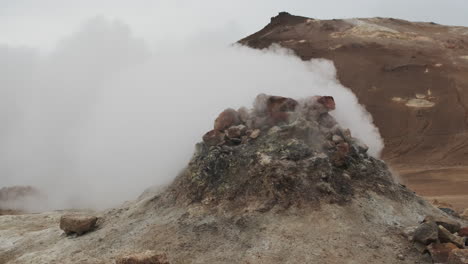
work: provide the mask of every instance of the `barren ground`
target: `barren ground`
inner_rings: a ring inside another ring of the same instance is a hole
[[[417,193],[425,197],[430,200],[436,199],[441,202],[445,202],[451,204],[457,210],[462,210],[468,207],[468,166],[445,167],[441,166],[416,166],[412,167],[406,166],[398,166],[393,169],[399,173],[402,182]]]

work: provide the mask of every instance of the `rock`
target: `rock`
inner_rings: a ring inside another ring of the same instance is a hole
[[[456,246],[460,248],[464,248],[465,243],[464,239],[458,236],[451,233],[446,228],[441,225],[438,226],[439,232],[438,231],[439,240],[443,243],[452,243],[456,245]]]
[[[119,257],[116,261],[116,264],[169,264],[169,262],[166,255],[164,254],[159,254],[153,251],[148,250],[142,253],[139,253],[126,256]]]
[[[446,263],[448,260],[451,251],[455,249],[458,249],[457,246],[452,243],[431,243],[427,248],[431,256],[434,263]]]
[[[224,143],[224,138],[225,134],[217,130],[212,130],[208,132],[203,136],[203,140],[207,145],[212,146],[219,145]]]
[[[227,129],[232,126],[239,125],[240,123],[240,119],[239,115],[237,111],[231,108],[229,108],[220,113],[219,115],[216,119],[214,125],[214,130],[221,131],[221,132]]]
[[[227,129],[226,131],[226,135],[227,137],[232,139],[233,138],[241,138],[245,133],[247,129],[247,127],[243,125],[239,125],[237,126],[233,126]]]
[[[447,217],[439,216],[436,217],[432,216],[428,216],[423,220],[426,221],[434,221],[437,225],[441,225],[451,232],[454,233],[458,232],[460,230],[461,226],[458,222]]]
[[[249,135],[249,137],[252,139],[256,139],[260,134],[260,130],[258,129],[256,129],[252,131]]]
[[[464,237],[468,237],[468,227],[463,227],[465,228],[461,228],[458,232],[459,236]]]
[[[345,142],[341,142],[336,145],[336,151],[333,156],[332,159],[333,164],[334,164],[337,166],[342,166],[345,164],[347,155],[348,155],[349,151],[349,144]]]
[[[433,222],[422,222],[417,228],[414,232],[413,237],[413,241],[418,242],[425,245],[428,245],[433,242],[437,241],[438,237],[438,229],[437,225]]]
[[[242,107],[237,110],[237,111],[239,115],[240,121],[243,123],[247,123],[247,120],[248,122],[250,116],[249,111],[246,107]]]
[[[335,110],[335,102],[333,97],[331,96],[321,96],[321,97],[317,99],[317,102],[323,105],[327,111],[330,111]]]
[[[405,258],[403,254],[398,254],[397,257],[399,260],[404,260]]]
[[[94,216],[82,214],[66,214],[61,216],[60,221],[60,228],[68,235],[74,233],[81,235],[85,233],[94,229],[96,225],[98,218]]]
[[[452,251],[451,252],[448,259],[448,264],[468,264],[468,249],[456,249]]]

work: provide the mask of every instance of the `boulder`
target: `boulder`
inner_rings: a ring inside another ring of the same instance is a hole
[[[444,227],[441,225],[438,226],[439,232],[438,231],[439,240],[443,243],[452,243],[456,245],[456,246],[460,248],[464,248],[465,244],[465,243],[464,239],[458,236],[453,234],[448,230]]]
[[[207,145],[212,146],[218,145],[224,143],[224,138],[225,134],[217,130],[211,130],[204,135],[202,139]]]
[[[438,229],[437,225],[433,222],[422,222],[417,228],[414,232],[413,237],[413,241],[418,242],[425,245],[428,245],[433,242],[437,241],[438,237]]]
[[[456,211],[451,208],[447,207],[439,207],[440,210],[449,215],[456,217],[460,217],[460,216]]]
[[[452,250],[458,249],[457,246],[451,243],[431,243],[427,248],[431,256],[434,263],[446,263],[448,260],[450,254]]]
[[[98,218],[94,216],[82,214],[66,214],[61,216],[60,221],[60,227],[67,235],[75,233],[78,235],[81,235],[85,233],[94,229],[96,225]]]
[[[456,249],[452,251],[451,252],[448,259],[448,264],[468,264],[468,249]]]
[[[214,130],[221,131],[223,131],[227,129],[232,126],[238,125],[240,124],[240,120],[239,113],[235,110],[231,108],[229,108],[220,113],[219,115],[216,119],[214,123]]]
[[[116,260],[116,264],[169,264],[169,262],[166,255],[164,254],[159,254],[153,251],[148,250],[148,251],[143,252],[120,257]]]

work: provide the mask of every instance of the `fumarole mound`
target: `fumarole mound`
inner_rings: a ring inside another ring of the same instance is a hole
[[[188,167],[177,180],[172,189],[179,201],[191,203],[200,202],[206,205],[224,204],[238,207],[259,206],[263,211],[278,205],[282,207],[312,205],[317,205],[320,200],[332,203],[347,203],[356,192],[362,192],[370,189],[394,198],[407,193],[396,183],[384,162],[367,154],[368,147],[364,143],[353,137],[348,129],[340,127],[329,112],[335,109],[334,97],[326,96],[315,96],[298,100],[283,97],[260,94],[256,98],[252,109],[242,108],[238,110],[228,109],[222,112],[216,120],[213,129],[205,134],[201,143],[197,144],[195,153]]]
[[[0,216],[0,263],[16,264],[37,263],[228,263],[316,263],[320,264],[349,263],[433,263],[428,253],[447,260],[449,253],[437,254],[440,242],[452,239],[458,245],[446,247],[459,255],[464,246],[462,238],[450,232],[460,232],[467,223],[453,224],[455,220],[396,182],[384,162],[367,154],[367,145],[352,137],[352,132],[339,126],[330,113],[335,109],[334,99],[328,95],[297,99],[261,94],[256,97],[252,108],[226,109],[215,120],[213,129],[204,135],[188,165],[168,187],[159,191],[148,190],[137,200],[104,212],[80,212],[93,215],[93,227],[83,232],[68,232],[58,227],[67,217],[76,221],[82,219],[65,211],[36,214]],[[438,234],[437,227],[439,223],[456,229]],[[425,226],[436,227],[431,233],[425,232]]]

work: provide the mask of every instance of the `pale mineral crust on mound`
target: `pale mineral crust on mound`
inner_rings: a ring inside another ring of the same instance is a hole
[[[332,96],[313,96],[297,100],[290,98],[261,94],[256,97],[252,109],[243,108],[238,111],[231,109],[224,110],[215,121],[213,129],[203,136],[203,142],[197,144],[195,153],[188,166],[181,174],[170,188],[179,203],[202,203],[206,205],[228,204],[232,206],[243,207],[253,202],[264,210],[268,210],[277,204],[283,207],[318,204],[321,200],[332,203],[347,203],[356,192],[365,192],[368,188],[395,198],[406,192],[397,192],[401,187],[396,183],[384,162],[367,154],[367,146],[351,136],[351,132],[347,129],[340,127],[329,112],[334,110],[336,106]]]

